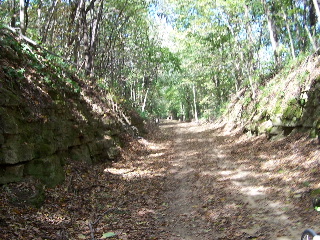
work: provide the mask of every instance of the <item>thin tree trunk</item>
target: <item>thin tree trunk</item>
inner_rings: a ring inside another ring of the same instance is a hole
[[[42,7],[42,0],[39,0],[39,6],[37,10],[37,26],[39,37],[41,34],[41,23]]]
[[[14,0],[12,1],[11,14],[11,19],[10,26],[13,28],[17,27],[16,26],[16,16],[17,18],[16,11],[17,5],[16,0]]]
[[[28,28],[29,20],[28,9],[30,1],[31,0],[26,0],[25,3],[24,9],[25,21],[25,33]]]
[[[197,111],[196,96],[196,89],[195,84],[192,85],[193,91],[193,99],[194,109],[194,113],[195,121],[198,122],[198,115]]]
[[[136,85],[134,80],[133,87],[133,99],[132,99],[134,103],[136,102],[137,98],[137,96],[135,87]]]
[[[47,35],[48,42],[51,43],[48,46],[49,50],[52,50],[54,46],[53,44],[54,42],[54,38],[56,30],[57,23],[56,25],[57,20],[55,16],[53,20],[51,23],[49,35]]]
[[[317,0],[313,0],[313,2],[316,12],[318,20],[319,23],[320,20],[320,12],[319,5]]]
[[[185,117],[184,106],[182,102],[180,102],[180,111],[182,115],[182,116],[179,117],[180,122],[181,121],[184,121],[185,119]]]
[[[146,92],[143,100],[143,104],[141,110],[143,113],[145,110],[146,106],[147,98],[149,91],[150,88],[148,88]]]
[[[25,2],[24,0],[20,0],[20,29],[22,34],[25,35],[26,29],[25,14]]]
[[[315,42],[308,27],[308,26],[305,25],[305,29],[307,33],[311,44],[314,51],[317,51],[317,47]]]
[[[296,58],[294,47],[293,41],[290,28],[288,21],[287,16],[284,10],[283,11],[283,17],[285,21],[287,30],[289,36],[290,44],[291,54],[293,59],[297,59]]]
[[[79,54],[80,44],[80,39],[82,39],[82,36],[80,32],[81,20],[81,8],[83,0],[80,0],[80,3],[79,1],[75,3],[74,9],[74,13],[71,13],[71,18],[74,14],[75,18],[71,20],[71,24],[73,21],[75,24],[75,29],[73,35],[69,41],[69,45],[72,45],[74,41],[73,50],[73,54],[74,62],[78,64],[80,64],[79,58],[80,52]]]
[[[96,43],[99,25],[102,13],[103,1],[101,1],[97,16],[96,17],[91,26],[91,29],[89,29],[87,18],[87,16],[88,12],[92,10],[94,8],[94,4],[96,0],[91,0],[88,7],[86,9],[85,2],[86,1],[82,1],[82,3],[80,7],[81,25],[83,33],[84,56],[84,57],[86,73],[92,75],[93,66],[95,50]]]
[[[89,57],[90,59],[90,50],[89,37],[89,33],[87,20],[86,15],[85,1],[83,0],[82,0],[80,4],[80,17],[81,27],[83,34],[82,39],[84,50],[83,52],[85,65],[86,75],[91,69],[89,65],[90,63]]]
[[[245,14],[246,28],[247,36],[248,36],[247,40],[249,43],[248,45],[250,50],[248,53],[248,57],[245,61],[247,66],[248,73],[248,77],[250,86],[252,93],[252,97],[255,101],[256,96],[255,91],[255,85],[252,78],[253,70],[253,53],[252,49],[251,49],[253,45],[253,40],[252,31],[249,21],[250,23],[249,9],[248,5],[245,5]]]
[[[92,27],[90,45],[90,55],[89,59],[90,63],[88,64],[90,68],[91,73],[91,77],[93,75],[94,67],[94,58],[96,50],[98,36],[98,32],[102,14],[103,6],[103,1],[101,1],[99,8],[98,13],[96,17],[93,22]]]
[[[277,35],[275,22],[272,16],[272,12],[267,5],[266,0],[261,0],[262,4],[264,5],[265,13],[267,17],[267,22],[269,33],[271,43],[274,54],[275,62],[275,63],[278,67],[280,65],[279,46],[278,37]]]
[[[47,40],[48,32],[51,25],[54,14],[55,10],[56,12],[56,8],[58,1],[56,0],[52,3],[52,5],[50,10],[49,19],[47,19],[47,23],[42,32],[43,36],[42,34],[42,40],[41,40],[44,44]]]

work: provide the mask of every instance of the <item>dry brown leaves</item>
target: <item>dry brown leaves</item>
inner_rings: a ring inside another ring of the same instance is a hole
[[[262,137],[249,137],[237,131],[229,132],[215,126],[180,125],[175,122],[172,126],[162,125],[162,131],[154,131],[147,139],[131,140],[123,150],[121,160],[111,163],[103,163],[92,166],[77,162],[66,165],[66,181],[61,185],[53,189],[45,189],[46,198],[44,204],[40,209],[25,205],[14,205],[10,198],[10,185],[3,186],[0,198],[0,239],[143,239],[291,239],[280,237],[296,235],[296,240],[301,230],[307,227],[316,227],[320,219],[311,206],[311,190],[320,188],[319,175],[319,147],[314,140],[310,139],[304,134],[298,134],[281,140],[269,141]],[[188,194],[183,197],[176,194]]]

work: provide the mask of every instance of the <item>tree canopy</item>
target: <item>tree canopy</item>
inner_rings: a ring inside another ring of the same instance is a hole
[[[187,120],[201,118],[212,119],[223,111],[230,95],[245,87],[251,92],[251,98],[254,102],[257,89],[264,85],[264,80],[275,73],[285,65],[311,51],[317,50],[319,42],[319,5],[317,0],[206,0],[113,0],[109,1],[97,0],[5,0],[0,2],[0,20],[2,24],[21,29],[21,33],[34,40],[49,50],[73,63],[77,70],[82,72],[89,81],[97,81],[102,89],[113,92],[120,98],[137,109],[144,115],[170,116]]]

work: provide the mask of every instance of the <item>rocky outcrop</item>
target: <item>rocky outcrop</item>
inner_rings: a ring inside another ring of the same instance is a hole
[[[320,56],[315,53],[294,66],[283,70],[273,78],[260,83],[256,95],[256,99],[252,99],[251,89],[244,89],[237,94],[232,100],[229,106],[226,115],[230,122],[239,126],[243,126],[244,131],[254,134],[265,134],[270,138],[287,135],[293,132],[300,131],[308,131],[312,137],[319,135],[320,123]]]
[[[90,81],[85,82],[79,79],[72,73],[66,70],[67,66],[62,67],[58,59],[49,62],[45,57],[45,53],[18,41],[16,36],[6,30],[1,29],[0,34],[0,175],[0,184],[18,181],[27,176],[34,176],[46,185],[52,187],[64,181],[64,172],[63,167],[69,160],[86,162],[90,164],[100,161],[107,161],[117,157],[121,143],[121,136],[130,124],[130,119],[126,117],[123,110],[110,101],[108,95]]]

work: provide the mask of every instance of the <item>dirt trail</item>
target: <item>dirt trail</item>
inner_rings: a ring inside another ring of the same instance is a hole
[[[100,239],[145,240],[241,240],[245,239],[268,240],[299,240],[301,232],[308,227],[320,231],[320,214],[313,210],[311,204],[313,190],[320,189],[319,173],[320,169],[320,149],[315,140],[310,139],[304,134],[297,134],[281,140],[270,141],[263,137],[251,137],[235,130],[229,131],[225,128],[208,124],[183,123],[168,121],[161,124],[160,129],[137,141],[128,137],[127,145],[122,150],[122,159],[112,163],[105,162],[93,166],[85,163],[71,162],[66,167],[66,182],[53,189],[45,189],[46,200],[43,206],[38,209],[16,201],[15,189],[25,189],[26,183],[9,184],[3,187],[0,196],[0,239],[49,239],[56,240],[79,239],[95,240]]]
[[[210,239],[270,239],[287,240],[300,239],[301,232],[307,227],[318,228],[319,217],[311,210],[310,203],[309,189],[317,184],[316,179],[306,175],[306,170],[287,159],[302,156],[298,155],[292,157],[295,142],[286,144],[280,141],[271,143],[261,138],[249,138],[238,133],[228,133],[211,125],[200,126],[192,123],[167,122],[161,126],[162,132],[171,138],[173,142],[170,148],[171,154],[167,159],[169,166],[167,170],[165,184],[166,192],[164,198],[164,217],[167,239],[177,240]],[[310,153],[304,153],[310,157]],[[298,174],[305,175],[306,179],[302,176]],[[298,205],[302,204],[303,209]],[[309,188],[304,187],[308,184]],[[286,150],[289,154],[285,154]]]

